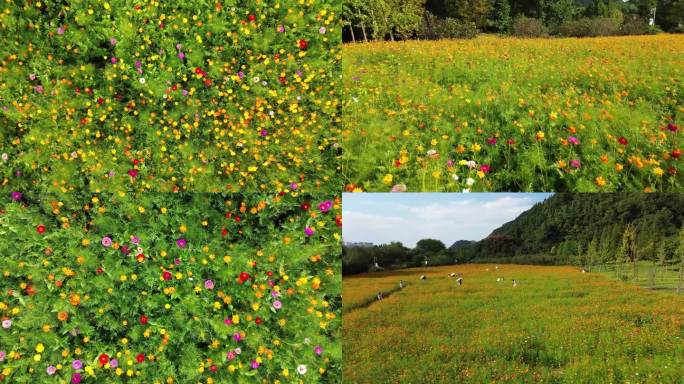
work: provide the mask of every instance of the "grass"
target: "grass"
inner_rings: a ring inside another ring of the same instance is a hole
[[[682,337],[684,333],[684,297],[625,284],[600,273],[582,273],[575,267],[551,267],[516,265],[503,265],[497,273],[492,265],[463,265],[393,271],[349,277],[343,280],[343,317],[344,383],[527,383],[532,382],[565,383],[621,382],[640,383],[678,382],[684,374]],[[353,305],[374,296],[379,289],[398,283],[400,278],[412,285],[365,308],[350,310]],[[464,281],[462,288],[446,276],[451,272],[462,272]],[[510,282],[514,277],[519,283],[515,289]],[[419,281],[420,274],[427,274],[427,281]],[[501,283],[495,281],[500,275],[507,279]]]
[[[682,188],[680,157],[681,150],[681,119],[684,112],[684,35],[662,35],[577,39],[521,39],[484,36],[468,41],[430,41],[386,42],[346,45],[343,49],[344,86],[349,98],[345,104],[341,140],[344,150],[341,162],[347,190],[386,191],[392,189],[414,191],[566,191],[667,190]]]

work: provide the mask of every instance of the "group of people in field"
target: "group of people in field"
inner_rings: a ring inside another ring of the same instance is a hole
[[[462,273],[458,273],[452,272],[447,275],[448,279],[455,278],[456,282],[458,286],[463,286],[463,278]],[[404,280],[400,280],[398,286],[401,291],[405,286]],[[505,281],[505,277],[501,276],[496,279],[497,283],[501,283]],[[377,300],[383,300],[383,294],[380,290],[377,295]],[[512,286],[517,288],[517,281],[514,279],[512,279]],[[427,280],[427,275],[421,275],[419,280]],[[495,266],[495,270],[499,272],[499,266]],[[486,270],[489,271],[489,269]]]

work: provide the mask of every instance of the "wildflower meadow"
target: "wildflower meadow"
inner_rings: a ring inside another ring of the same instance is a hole
[[[470,40],[411,41],[349,44],[343,48],[343,70],[345,94],[343,124],[341,136],[343,181],[347,191],[473,191],[579,191],[583,192],[680,190],[683,184],[681,160],[684,105],[684,36],[662,34],[653,36],[604,37],[580,39],[524,39],[483,36]]]
[[[28,193],[4,196],[0,205],[0,236],[3,248],[0,269],[0,382],[23,383],[170,383],[339,382],[341,373],[341,347],[339,341],[341,301],[341,281],[339,249],[340,201],[336,196],[208,194],[86,194],[68,199]]]
[[[343,316],[344,382],[383,383],[397,382],[416,383],[523,383],[545,382],[564,383],[678,383],[684,373],[682,366],[682,335],[684,298],[672,292],[650,290],[625,283],[600,273],[582,273],[577,267],[565,266],[496,265],[472,264],[397,270],[345,277],[343,291],[345,303]],[[459,273],[463,283],[459,286],[449,273]],[[385,292],[382,300],[375,299],[378,291]],[[405,288],[396,288],[401,279]]]
[[[180,1],[77,0],[66,2],[3,2],[0,9],[0,122],[1,184],[64,193],[86,189],[90,191],[190,191],[197,192],[278,191],[296,182],[304,190],[326,189],[336,169],[336,142],[331,129],[339,119],[337,89],[340,34],[337,19],[341,3],[329,0],[285,1]]]

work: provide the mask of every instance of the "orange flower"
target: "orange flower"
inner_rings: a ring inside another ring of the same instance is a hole
[[[68,313],[64,311],[60,311],[62,312],[58,312],[57,317],[59,321],[66,321],[68,318]]]
[[[602,187],[606,185],[606,180],[601,176],[600,176],[595,179],[596,186]]]
[[[69,301],[72,306],[78,306],[80,303],[81,299],[79,295],[75,293],[72,293],[69,298]]]

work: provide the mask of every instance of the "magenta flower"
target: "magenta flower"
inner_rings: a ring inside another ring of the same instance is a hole
[[[115,64],[119,61],[118,60],[116,57],[112,57],[111,59],[111,63],[114,64]]]
[[[490,166],[486,164],[484,164],[480,166],[480,170],[485,174],[490,172]]]
[[[497,139],[494,137],[489,137],[491,138],[487,138],[486,141],[488,144],[495,145],[497,143]]]
[[[239,332],[235,332],[233,335],[233,339],[238,342],[240,342],[242,338]]]
[[[20,201],[22,198],[22,193],[17,191],[15,191],[11,193],[11,198],[15,201]]]
[[[580,168],[581,165],[580,160],[576,159],[574,159],[570,161],[570,165],[575,168]]]
[[[263,137],[268,136],[268,131],[266,129],[262,129],[260,132],[260,135]]]
[[[283,33],[285,32],[285,28],[282,24],[277,27],[277,32],[279,33]]]
[[[317,346],[314,348],[314,352],[315,354],[320,356],[323,352],[323,348],[321,346]]]
[[[260,364],[255,360],[252,360],[250,364],[250,365],[252,369],[256,369],[258,368]]]
[[[138,173],[138,171],[134,169],[132,169],[128,171],[128,175],[133,178],[137,177]]]
[[[318,208],[321,213],[326,213],[331,209],[333,205],[332,201],[328,200],[323,202],[318,205]]]
[[[82,378],[80,373],[74,373],[72,376],[71,383],[75,384],[79,384],[81,382]]]
[[[4,351],[0,351],[0,362],[4,361],[6,356],[6,352]]]
[[[579,140],[575,137],[574,136],[570,136],[568,139],[568,141],[572,144],[576,145],[580,144]]]
[[[138,245],[140,242],[140,238],[136,236],[131,236],[131,242],[134,244]]]
[[[290,189],[293,190],[297,190],[298,188],[298,184],[296,183],[291,183],[290,185]]]
[[[187,241],[185,239],[181,238],[177,240],[177,246],[180,248],[185,248],[187,244]]]
[[[314,233],[314,229],[310,227],[307,227],[306,226],[305,231],[306,236],[312,236]]]
[[[110,237],[106,236],[102,238],[101,242],[104,247],[108,247],[112,245],[112,239]]]
[[[228,325],[232,325],[232,319],[230,318],[225,318],[224,320],[224,324]]]
[[[184,60],[185,58],[185,54],[183,52],[179,52],[178,55],[177,55],[180,60]]]
[[[205,288],[210,290],[214,288],[215,285],[213,281],[209,279],[204,282],[204,286]]]

